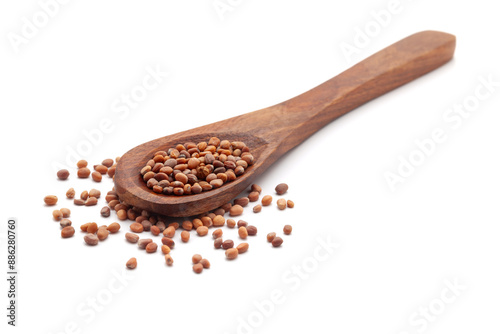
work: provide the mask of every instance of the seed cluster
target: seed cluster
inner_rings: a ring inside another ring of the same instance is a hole
[[[225,183],[233,181],[239,176],[245,173],[246,169],[254,163],[254,158],[249,149],[244,142],[238,141],[221,140],[214,136],[207,142],[201,142],[197,144],[193,142],[178,145],[165,151],[157,151],[140,172],[146,185],[156,193],[168,195],[185,195],[196,194],[221,187]],[[236,203],[242,206],[246,206],[250,200],[246,197],[246,203]]]

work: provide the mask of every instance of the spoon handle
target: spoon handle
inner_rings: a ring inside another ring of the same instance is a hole
[[[423,31],[405,38],[376,53],[322,84],[298,96],[277,105],[241,116],[251,118],[251,122],[243,122],[247,130],[275,145],[280,154],[285,152],[299,144],[315,132],[330,122],[361,105],[425,74],[439,67],[449,61],[453,56],[455,48],[455,36],[447,33],[432,31]]]

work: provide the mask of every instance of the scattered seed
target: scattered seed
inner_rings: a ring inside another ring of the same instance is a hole
[[[96,171],[95,171],[93,172],[92,173],[92,179],[96,182],[101,182],[102,178],[102,174],[100,172]]]
[[[257,228],[255,226],[249,225],[246,228],[247,232],[249,236],[253,236],[257,234]]]
[[[232,202],[236,205],[241,205],[239,206],[243,207],[247,206],[249,202],[249,198],[247,197],[240,197],[242,198],[237,198]]]
[[[84,236],[84,240],[87,245],[93,246],[97,245],[99,240],[97,236],[95,234],[89,233]]]
[[[74,204],[78,206],[80,206],[85,205],[85,201],[81,199],[74,199]]]
[[[174,261],[170,254],[165,254],[165,259],[166,263],[168,266],[172,266],[174,262]]]
[[[70,199],[74,198],[75,194],[75,192],[74,188],[69,188],[71,189],[68,189],[66,193],[66,197]]]
[[[254,202],[258,201],[259,197],[260,197],[260,193],[256,191],[252,191],[248,196],[248,198],[250,202]]]
[[[262,198],[261,202],[263,207],[264,206],[269,206],[272,202],[272,196],[270,195],[266,195]]]
[[[53,195],[49,195],[44,197],[44,201],[46,205],[51,206],[56,204],[58,200],[57,196]]]
[[[236,248],[238,252],[238,254],[240,254],[245,253],[248,249],[249,248],[249,244],[247,243],[240,243]]]
[[[85,202],[85,206],[93,206],[97,204],[98,202],[97,198],[93,197],[89,197]]]
[[[111,223],[107,228],[107,230],[111,233],[117,233],[120,229],[121,227],[119,223],[115,222]]]
[[[172,238],[175,236],[175,228],[172,226],[167,227],[163,232],[163,235],[167,237]]]
[[[79,160],[77,163],[77,167],[80,168],[88,167],[87,166],[88,164],[86,160]]]
[[[111,211],[109,207],[107,206],[106,206],[102,208],[100,212],[101,216],[105,217],[109,217],[110,215],[110,211]]]
[[[292,226],[290,225],[285,225],[283,229],[284,234],[286,235],[290,235],[292,231]]]
[[[86,231],[89,233],[93,233],[92,234],[97,232],[98,228],[98,227],[97,223],[93,222],[92,222],[88,224],[87,227]]]
[[[161,243],[170,247],[172,249],[174,248],[175,244],[174,240],[167,237],[163,237],[161,241],[163,242]]]
[[[78,169],[77,174],[78,178],[88,178],[90,176],[91,172],[91,170],[85,167],[83,168]]]
[[[198,263],[202,265],[204,269],[209,269],[210,267],[210,263],[207,259],[203,259]]]
[[[203,265],[201,263],[197,263],[193,265],[193,271],[198,274],[202,272],[203,270]]]
[[[283,244],[283,239],[280,237],[275,237],[272,241],[272,243],[271,241],[273,247],[277,247],[281,246],[282,242]]]
[[[244,226],[244,227],[248,226],[248,223],[247,222],[243,220],[239,220],[237,223],[238,228]]]
[[[267,234],[267,240],[268,242],[272,242],[272,240],[276,237],[276,233],[275,232],[271,232]]]
[[[238,230],[239,237],[243,239],[246,239],[248,235],[248,232],[246,228],[247,227],[241,226]]]
[[[284,183],[281,183],[276,186],[275,190],[278,195],[281,195],[287,192],[288,188],[288,185]]]
[[[229,212],[230,216],[238,216],[242,214],[243,212],[243,207],[240,205],[233,205],[230,210]]]
[[[127,261],[126,266],[129,269],[135,269],[137,266],[137,259],[134,257],[131,258]]]
[[[60,226],[63,228],[69,226],[73,225],[72,224],[71,220],[70,220],[66,218],[62,218],[60,222]]]
[[[199,236],[204,236],[208,234],[208,227],[204,226],[201,226],[197,228],[196,231]]]
[[[108,236],[110,232],[105,228],[107,227],[102,227],[98,229],[97,234],[98,239],[101,241],[105,240]]]
[[[192,263],[195,264],[199,263],[202,259],[202,256],[199,254],[194,254],[192,257]]]
[[[57,176],[60,180],[64,180],[68,179],[68,178],[70,174],[68,170],[66,169],[62,169],[57,172]]]
[[[139,239],[138,242],[138,247],[141,249],[146,249],[147,245],[153,242],[153,240],[148,238],[149,239]]]
[[[131,243],[137,243],[140,237],[137,235],[129,232],[128,231],[125,235],[126,240]]]
[[[214,248],[216,249],[220,249],[223,243],[222,237],[221,239],[220,237],[214,240]]]
[[[95,189],[91,189],[88,194],[89,194],[89,198],[90,197],[100,198],[101,194],[101,192],[99,190]]]
[[[236,258],[237,258],[238,254],[238,250],[235,248],[230,248],[226,250],[225,254],[227,259],[232,260]]]
[[[232,240],[228,239],[224,241],[223,240],[221,247],[222,245],[222,248],[226,250],[234,247],[234,242]]]
[[[227,227],[232,228],[234,228],[236,225],[236,221],[233,219],[229,218],[228,220],[227,218],[226,224],[227,222]]]
[[[287,204],[288,208],[293,208],[294,206],[294,202],[291,200],[287,200]]]
[[[63,213],[59,210],[54,210],[52,213],[54,220],[58,221],[62,219],[63,217]]]
[[[66,208],[61,208],[60,210],[63,216],[63,218],[67,218],[69,217],[71,213],[70,209]]]
[[[143,232],[144,229],[142,224],[138,223],[133,223],[130,225],[130,229],[132,232],[139,233]]]
[[[214,228],[215,227],[219,227],[224,226],[225,222],[225,218],[221,215],[216,215],[212,220]]]
[[[223,233],[222,229],[216,229],[212,234],[213,238],[216,239],[222,237]]]
[[[61,237],[64,238],[68,238],[73,236],[75,232],[75,229],[71,226],[65,226],[61,231]]]
[[[261,212],[262,208],[263,207],[259,204],[253,207],[253,211],[254,213],[258,213]]]
[[[256,192],[260,194],[262,192],[262,188],[258,185],[256,184],[252,184],[251,187],[251,192]]]
[[[126,220],[128,218],[127,213],[127,211],[123,209],[117,211],[117,217],[121,220]]]
[[[282,198],[281,198],[277,200],[277,206],[279,210],[284,210],[286,208],[287,204],[286,205],[286,200]]]
[[[114,162],[113,163],[113,159],[108,159],[110,158],[103,160],[101,164],[109,168],[113,166]]]

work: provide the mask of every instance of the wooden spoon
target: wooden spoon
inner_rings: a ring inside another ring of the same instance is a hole
[[[446,33],[434,31],[423,31],[410,36],[382,50],[315,88],[285,102],[260,110],[157,139],[138,146],[124,154],[118,164],[114,178],[115,188],[120,199],[129,205],[167,216],[186,217],[209,211],[229,202],[249,186],[253,180],[284,154],[330,122],[361,105],[433,70],[449,61],[452,57],[455,49],[455,36]],[[206,141],[213,136],[231,141],[244,141],[255,158],[255,163],[247,169],[243,175],[219,188],[198,194],[180,196],[157,194],[148,188],[140,175],[140,170],[157,150],[165,150],[180,143]]]

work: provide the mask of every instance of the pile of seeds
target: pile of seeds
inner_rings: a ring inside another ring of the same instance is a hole
[[[172,218],[151,213],[129,205],[120,201],[114,189],[108,192],[105,197],[107,204],[100,211],[101,217],[106,218],[111,217],[111,211],[115,211],[118,219],[124,221],[129,220],[133,221],[129,227],[131,232],[125,232],[125,239],[130,243],[137,244],[139,249],[143,250],[147,253],[157,253],[159,243],[153,241],[154,237],[161,237],[161,252],[164,256],[167,266],[172,266],[174,262],[171,253],[175,246],[174,238],[178,229],[182,229],[180,236],[182,243],[188,243],[191,237],[191,232],[195,232],[198,237],[204,237],[209,234],[209,229],[214,228],[212,233],[214,249],[224,249],[226,259],[231,260],[248,251],[250,242],[241,242],[236,246],[233,240],[223,238],[223,226],[230,229],[237,228],[238,237],[244,241],[257,235],[257,228],[243,220],[237,220],[224,217],[227,212],[231,218],[241,215],[250,202],[258,202],[262,192],[262,188],[254,183],[250,188],[247,196],[239,197],[210,212],[203,213],[195,217],[185,217],[182,222],[171,222]],[[88,222],[80,226],[85,243],[90,246],[95,246],[107,239],[110,234],[118,234],[121,228],[120,224],[114,222],[108,225],[99,225],[95,222]],[[65,207],[52,212],[53,219],[60,222],[62,238],[72,238],[75,233],[70,217],[71,211]],[[74,205],[96,205],[102,193],[96,189],[81,192],[79,199],[74,199],[76,192],[73,187],[66,192],[66,197],[73,200]],[[200,273],[205,269],[210,268],[210,262],[197,254],[193,258],[193,272]],[[266,195],[261,198],[261,203],[253,207],[253,212],[260,212],[262,208],[272,204],[274,198],[270,195]],[[267,241],[271,243],[273,247],[280,247],[284,240],[274,232],[267,233]],[[294,208],[294,202],[280,198],[276,201],[277,209]],[[57,205],[58,197],[50,194],[43,199],[48,206]],[[284,183],[278,185],[275,190],[277,195],[284,195],[289,187]],[[133,257],[126,262],[126,268],[133,269],[137,268],[137,259]],[[291,225],[285,225],[282,232],[286,235],[290,235],[292,230]],[[87,165],[87,161],[78,161],[78,171]],[[112,159],[105,159],[102,165],[114,166]],[[61,173],[69,176],[69,172],[58,172],[57,176],[61,181],[68,178],[60,178]],[[139,237],[140,235],[149,231],[153,237]],[[97,164],[94,168],[105,171]]]
[[[170,148],[166,151],[157,151],[140,172],[148,187],[156,193],[168,195],[186,195],[195,194],[221,187],[225,183],[233,181],[239,176],[245,173],[246,169],[254,163],[254,158],[244,142],[238,141],[221,140],[214,136],[207,142],[178,144],[175,148]]]

